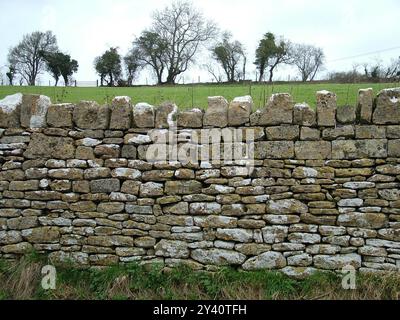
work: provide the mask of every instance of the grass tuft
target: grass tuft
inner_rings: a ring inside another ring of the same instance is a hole
[[[276,300],[288,299],[292,300],[313,299],[349,299],[353,300],[364,299],[399,299],[400,285],[400,273],[384,274],[357,274],[356,290],[344,290],[341,285],[341,276],[333,272],[318,272],[303,280],[294,280],[279,272],[269,271],[260,271],[246,272],[230,268],[222,268],[214,272],[194,271],[185,266],[178,266],[174,268],[166,268],[159,265],[141,265],[133,263],[99,268],[85,268],[74,266],[69,263],[56,266],[57,274],[56,290],[43,290],[41,286],[41,268],[49,262],[45,256],[33,252],[17,261],[10,261],[0,260],[0,300],[9,299],[45,299],[107,300],[150,299],[171,300],[175,299],[200,300]]]

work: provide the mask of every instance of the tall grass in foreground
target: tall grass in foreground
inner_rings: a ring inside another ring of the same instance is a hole
[[[155,265],[140,266],[136,264],[130,264],[98,268],[78,268],[68,264],[57,266],[56,290],[46,291],[41,288],[41,268],[47,264],[47,258],[33,253],[13,262],[0,259],[0,299],[116,299],[120,300],[131,299],[213,299],[217,300],[224,299],[230,300],[247,299],[255,300],[300,299],[399,299],[400,285],[400,274],[374,275],[357,275],[357,290],[343,290],[341,284],[341,277],[334,273],[318,273],[304,280],[297,280],[291,279],[281,273],[268,271],[243,272],[228,268],[224,268],[217,272],[195,272],[182,266],[173,269],[165,268]]]

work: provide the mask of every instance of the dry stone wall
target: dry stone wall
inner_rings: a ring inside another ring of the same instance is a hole
[[[400,88],[383,90],[376,97],[371,89],[360,90],[357,107],[337,107],[335,94],[327,91],[318,92],[316,111],[305,104],[294,104],[290,94],[275,94],[268,100],[265,108],[254,112],[251,97],[239,97],[229,103],[222,97],[209,97],[209,108],[204,112],[198,109],[180,112],[174,104],[168,103],[155,107],[145,103],[132,104],[128,97],[116,97],[110,106],[101,106],[94,102],[83,101],[77,104],[54,104],[45,96],[16,94],[0,100],[0,257],[14,258],[33,248],[48,253],[54,261],[72,260],[82,265],[105,265],[123,262],[160,263],[171,266],[183,263],[195,269],[211,269],[223,265],[237,266],[245,270],[266,269],[280,269],[288,275],[303,277],[318,269],[337,270],[349,265],[362,271],[400,271]],[[186,162],[172,157],[164,141],[180,150],[186,145],[198,157]],[[218,157],[228,150],[251,151],[252,158],[223,161]],[[213,162],[203,158],[204,150],[213,155]],[[232,142],[228,137],[233,131],[241,138]],[[160,151],[153,158],[148,157],[151,149]],[[206,139],[199,142],[192,137],[205,135]]]

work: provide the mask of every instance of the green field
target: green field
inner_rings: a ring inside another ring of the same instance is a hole
[[[81,100],[94,100],[101,104],[110,102],[114,96],[130,96],[134,103],[141,102],[145,102],[156,105],[166,101],[175,102],[180,109],[189,109],[193,107],[205,108],[207,105],[207,96],[221,95],[230,100],[238,96],[251,95],[257,108],[263,107],[267,98],[274,93],[289,93],[293,95],[295,102],[307,102],[310,106],[315,106],[315,92],[321,90],[327,90],[335,92],[338,97],[338,106],[356,104],[358,90],[362,88],[373,88],[376,93],[385,88],[399,87],[400,83],[350,84],[333,84],[329,83],[319,84],[287,84],[243,85],[239,84],[231,85],[201,85],[153,86],[122,88],[96,87],[92,88],[68,87],[69,88],[55,87],[0,86],[0,100],[6,96],[17,92],[41,94],[49,96],[54,103],[70,102],[75,103]]]

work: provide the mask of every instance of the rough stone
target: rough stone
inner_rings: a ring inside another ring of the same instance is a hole
[[[229,265],[241,265],[245,261],[246,257],[244,254],[229,250],[221,249],[196,249],[191,252],[191,258],[201,263],[206,264],[222,266]]]
[[[280,269],[285,267],[286,265],[286,260],[282,254],[277,252],[274,252],[270,251],[272,252],[267,252],[263,253],[258,256],[248,259],[242,266],[243,269],[247,271],[255,270],[272,269]]]
[[[377,229],[385,227],[388,221],[385,214],[377,213],[348,212],[350,213],[340,214],[338,217],[338,224],[342,226],[351,227],[369,228],[373,229]]]
[[[258,125],[270,125],[293,124],[293,117],[294,103],[292,97],[288,94],[273,94],[268,101],[265,108],[260,111],[258,122]]]
[[[27,229],[23,230],[22,233],[23,238],[27,240],[28,242],[33,243],[56,243],[58,242],[60,238],[60,234],[59,229],[58,227],[37,227],[39,228]]]
[[[22,99],[21,110],[21,126],[27,128],[41,128],[46,127],[46,117],[47,111],[51,103],[50,98],[42,95],[24,94]]]
[[[153,128],[155,124],[155,113],[154,108],[153,106],[146,103],[137,103],[133,109],[133,117],[135,126],[139,128]]]
[[[300,104],[296,104],[294,107],[293,118],[293,123],[299,125],[306,127],[312,127],[316,125],[316,113],[308,104],[304,103]]]
[[[278,200],[274,201],[272,200],[267,203],[267,213],[276,214],[291,214],[295,213],[297,214],[306,213],[308,210],[308,206],[303,203],[297,200],[293,199],[287,199],[283,200]]]
[[[367,139],[365,140],[337,140],[332,142],[332,159],[341,159],[374,158],[387,158],[387,139]]]
[[[203,114],[202,110],[195,108],[193,109],[188,111],[180,112],[178,113],[177,118],[177,123],[178,127],[189,128],[201,128],[203,123]]]
[[[0,128],[19,128],[21,124],[20,123],[20,115],[23,95],[20,92],[15,94],[6,96],[4,99],[0,100]]]
[[[295,153],[297,159],[318,160],[331,159],[331,143],[327,141],[297,141],[295,144]]]
[[[361,267],[361,256],[357,254],[345,254],[341,255],[336,255],[332,256],[328,255],[316,255],[314,258],[314,263],[315,267],[322,269],[333,270],[340,270],[344,267],[348,266],[352,266],[357,269]]]
[[[99,106],[96,102],[90,101],[82,101],[76,105],[73,112],[73,119],[76,126],[82,129],[107,129],[109,124],[109,110],[108,106]]]
[[[129,129],[131,127],[132,115],[132,108],[131,101],[130,97],[124,96],[114,97],[110,109],[111,114],[110,117],[110,121],[109,128],[117,130],[125,129]]]
[[[336,94],[326,91],[318,91],[317,94],[317,120],[319,126],[328,127],[334,127],[336,124],[336,111],[337,107],[336,103],[337,99]]]
[[[379,92],[377,96],[375,109],[373,113],[373,124],[400,124],[400,88],[395,88],[393,89],[385,89]]]
[[[59,128],[71,128],[73,124],[72,117],[74,108],[74,104],[63,103],[65,104],[54,104],[49,106],[47,112],[47,122],[48,126]]]
[[[228,103],[224,97],[219,96],[215,97],[208,97],[208,107],[204,115],[203,120],[203,125],[206,126],[218,127],[222,128],[228,126]]]
[[[372,117],[374,99],[373,94],[373,89],[369,88],[370,89],[360,89],[358,95],[358,99],[356,111],[356,115],[358,122],[366,124],[371,123]]]
[[[24,153],[24,156],[31,159],[44,158],[65,159],[74,158],[75,152],[75,148],[73,139],[63,137],[47,136],[43,134],[39,133],[33,133],[28,147]]]
[[[352,107],[354,106],[347,105],[345,106],[344,106],[337,108],[337,112],[336,117],[337,117],[337,121],[342,124],[353,124],[356,119],[356,108]]]
[[[298,140],[300,135],[300,131],[299,126],[291,125],[282,125],[284,126],[268,127],[266,129],[266,135],[268,140]]]
[[[175,258],[188,258],[190,253],[188,248],[188,244],[186,242],[180,241],[166,240],[164,239],[160,241],[154,246],[155,250],[155,254],[158,256],[168,257]]]
[[[157,108],[156,107],[155,123],[155,127],[158,128],[172,128],[177,126],[176,121],[178,110],[177,106],[174,104],[169,103],[165,103]]]
[[[165,185],[165,193],[169,195],[177,195],[190,194],[201,193],[202,187],[202,186],[201,182],[193,180],[190,180],[186,181],[167,181]]]
[[[91,192],[96,193],[105,193],[118,192],[120,189],[120,181],[117,179],[100,179],[98,180],[94,180],[90,181],[90,186]]]
[[[242,97],[238,97],[233,100],[229,105],[228,110],[228,125],[233,126],[237,126],[242,125],[249,122],[250,115],[252,111],[253,107],[253,101],[251,97],[252,96],[246,96]]]
[[[261,142],[256,142],[254,146],[254,155],[255,159],[279,159],[294,158],[294,143],[291,141],[263,141]]]

